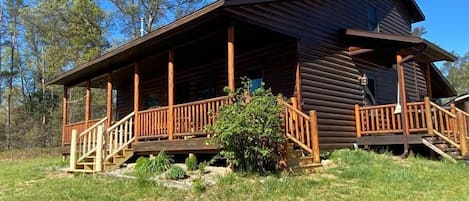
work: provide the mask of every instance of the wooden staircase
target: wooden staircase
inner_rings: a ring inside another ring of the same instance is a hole
[[[280,99],[278,103],[282,105],[286,108],[283,114],[285,122],[284,128],[285,130],[285,135],[288,141],[285,152],[285,157],[288,168],[291,172],[313,172],[314,169],[321,166],[319,147],[316,111],[310,111],[309,115],[305,114],[296,107],[297,100],[293,97],[291,100],[293,106]]]
[[[70,155],[70,167],[69,172],[90,173],[113,170],[119,168],[124,163],[132,157],[134,153],[132,147],[135,138],[133,130],[133,120],[134,114],[133,112],[128,115],[110,127],[105,129],[107,118],[104,118],[89,128],[78,135],[75,129],[72,132],[72,139]]]

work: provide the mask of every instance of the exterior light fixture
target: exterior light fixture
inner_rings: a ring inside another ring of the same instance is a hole
[[[368,83],[368,78],[364,72],[363,76],[359,77],[360,84],[363,86],[366,86]]]

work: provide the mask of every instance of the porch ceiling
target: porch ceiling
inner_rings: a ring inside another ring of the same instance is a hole
[[[430,74],[431,74],[432,97],[439,98],[455,96],[457,94],[454,88],[433,63],[437,61],[453,61],[457,58],[450,53],[425,39],[419,37],[409,36],[378,33],[361,30],[349,29],[345,29],[345,35],[350,46],[356,46],[362,48],[369,48],[373,50],[370,54],[372,54],[387,64],[395,64],[395,54],[400,54],[403,56],[413,55],[413,61],[420,63],[429,63],[431,66]]]

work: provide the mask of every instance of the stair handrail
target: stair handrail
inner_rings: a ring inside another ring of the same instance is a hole
[[[99,135],[99,131],[98,127],[101,126],[103,127],[101,128],[105,128],[105,123],[108,117],[104,117],[104,118],[85,130],[77,136],[76,137],[73,141],[77,143],[77,144],[81,146],[78,150],[72,150],[71,148],[71,153],[73,152],[77,153],[76,158],[78,159],[74,162],[80,162],[93,153],[97,151],[98,139]]]
[[[320,162],[320,156],[318,136],[317,119],[317,115],[315,110],[311,110],[309,116],[303,113],[303,112],[281,99],[278,100],[280,105],[284,106],[285,108],[283,115],[285,122],[285,136],[304,150],[312,155],[313,159],[313,162],[318,163]],[[295,98],[292,98],[292,102],[296,102]]]
[[[428,97],[424,100],[430,108],[425,110],[431,113],[427,115],[428,120],[427,121],[432,123],[431,127],[428,125],[431,130],[431,134],[435,134],[436,135],[459,150],[463,150],[460,143],[460,134],[458,126],[459,126],[459,120],[458,115],[451,112],[435,103],[430,101]],[[448,118],[444,117],[444,119],[442,115],[447,115]],[[452,132],[452,136],[449,134]],[[459,138],[459,143],[458,141]]]
[[[135,141],[134,128],[135,130],[133,123],[135,112],[132,112],[126,116],[110,127],[106,131],[106,137],[107,149],[106,154],[104,157],[104,161],[108,160],[121,151],[129,145]]]

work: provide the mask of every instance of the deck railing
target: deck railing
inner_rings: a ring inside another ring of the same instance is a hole
[[[174,113],[174,138],[197,135],[206,135],[203,131],[206,125],[213,125],[222,107],[223,106],[229,103],[229,96],[223,96],[215,98],[198,101],[175,105],[173,107]],[[168,138],[168,107],[160,107],[162,108],[148,109],[150,110],[139,111],[138,115],[139,121],[139,138],[144,139],[157,139]]]
[[[139,111],[138,116],[140,124],[139,125],[139,137],[144,138],[149,138],[153,137],[153,138],[161,136],[162,138],[163,136],[167,137],[168,131],[167,123],[168,119],[168,107],[159,107],[161,108],[149,109],[150,110]]]
[[[409,127],[409,134],[426,134],[435,135],[439,137],[460,150],[464,155],[467,151],[465,144],[468,137],[468,130],[467,123],[469,116],[468,114],[454,108],[450,111],[430,101],[430,98],[425,98],[425,101],[421,102],[408,103],[405,107],[407,107],[406,120]],[[400,112],[395,112],[397,104],[387,104],[389,105],[367,106],[361,107],[356,104],[355,108],[357,131],[357,137],[365,135],[403,134],[402,120]]]
[[[228,96],[222,96],[224,97],[219,97],[205,100],[182,104],[176,105],[174,107],[175,136],[182,136],[196,134],[203,134],[205,126],[214,124],[219,113],[221,109],[224,105],[228,104],[229,100]]]
[[[68,144],[71,142],[71,138],[72,130],[76,130],[77,133],[81,133],[86,129],[87,129],[85,125],[86,125],[85,121],[83,121],[81,122],[71,123],[64,126],[63,137],[63,144]],[[102,119],[95,119],[88,121],[89,128],[90,127],[94,125]]]

